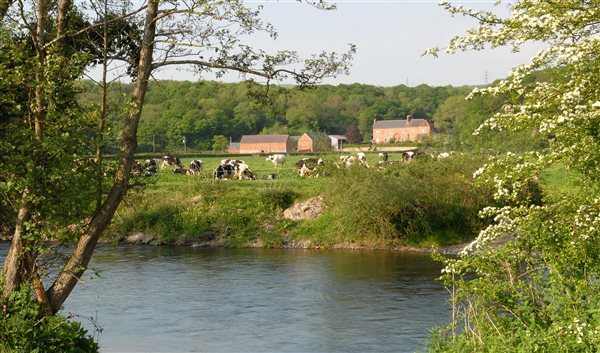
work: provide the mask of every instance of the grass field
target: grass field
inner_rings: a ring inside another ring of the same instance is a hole
[[[320,155],[327,162],[323,170],[327,177],[301,178],[297,175],[294,164],[300,159],[317,155],[289,155],[285,165],[276,167],[263,156],[234,156],[248,163],[257,180],[213,180],[213,171],[225,156],[187,156],[181,160],[186,167],[192,159],[201,159],[204,163],[205,173],[194,176],[174,174],[171,169],[160,170],[156,177],[138,178],[139,186],[134,187],[122,204],[108,233],[108,237],[118,238],[137,231],[155,236],[158,243],[190,244],[199,241],[219,239],[227,246],[245,246],[258,240],[264,246],[281,246],[292,240],[308,240],[315,246],[331,246],[342,243],[382,247],[401,244],[444,244],[460,242],[472,237],[481,225],[476,213],[488,201],[489,193],[478,189],[469,181],[472,174],[481,164],[481,158],[459,156],[442,161],[429,159],[393,164],[384,170],[359,166],[348,169],[335,167],[341,154],[332,153]],[[281,213],[292,204],[317,195],[324,197],[327,208],[321,217],[313,221],[294,222],[283,218]],[[378,166],[378,152],[367,153],[367,162],[372,166]],[[401,153],[390,153],[390,161],[401,161]],[[276,180],[264,179],[271,173],[276,173]]]
[[[196,188],[204,184],[213,182],[213,172],[222,159],[241,159],[249,166],[257,180],[217,180],[221,183],[228,183],[227,190],[231,191],[241,189],[246,190],[279,187],[289,188],[300,195],[308,197],[316,195],[320,192],[326,180],[322,178],[301,178],[296,171],[294,164],[304,158],[323,158],[330,167],[335,163],[339,162],[339,158],[343,153],[329,153],[320,155],[313,154],[309,155],[300,154],[288,155],[284,165],[274,166],[272,162],[266,160],[266,155],[246,155],[240,156],[232,155],[228,157],[220,156],[210,156],[202,155],[180,158],[184,168],[188,168],[191,161],[198,158],[204,162],[204,172],[193,176],[174,174],[171,168],[166,168],[158,172],[153,186],[148,189],[149,192],[157,191],[162,192],[188,190]],[[376,166],[379,160],[378,153],[366,153],[369,165]],[[401,161],[401,154],[390,153],[390,161]],[[266,180],[267,176],[272,173],[276,174],[276,180]]]
[[[154,177],[138,178],[139,185],[132,188],[116,215],[107,237],[115,239],[137,231],[155,236],[158,243],[171,244],[184,244],[218,239],[226,246],[241,247],[258,241],[264,246],[279,247],[293,240],[308,240],[315,246],[333,246],[341,243],[380,247],[407,244],[422,246],[452,244],[469,240],[488,223],[477,216],[480,209],[494,203],[490,188],[474,183],[472,175],[485,161],[485,156],[457,155],[441,160],[430,159],[416,160],[409,163],[396,163],[383,170],[376,168],[336,168],[340,154],[332,153],[320,155],[327,163],[323,169],[327,176],[316,178],[302,178],[297,175],[294,164],[300,159],[317,155],[289,155],[285,165],[276,167],[263,156],[233,156],[246,161],[257,180],[213,180],[213,171],[225,156],[187,156],[181,160],[186,168],[193,159],[202,159],[205,172],[194,176],[174,174],[171,168],[162,170]],[[541,179],[545,200],[552,201],[564,196],[575,197],[581,192],[577,175],[558,165],[545,170]],[[325,213],[314,221],[295,222],[282,218],[283,211],[294,203],[315,196],[324,196],[327,207]],[[378,164],[378,152],[367,153],[368,162],[372,167]],[[390,161],[401,161],[401,153],[390,153]],[[276,180],[264,179],[271,173],[276,173]]]

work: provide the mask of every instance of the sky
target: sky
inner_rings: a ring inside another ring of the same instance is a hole
[[[527,47],[518,53],[513,53],[507,48],[446,55],[437,58],[420,56],[426,49],[433,46],[444,48],[451,37],[464,33],[467,29],[477,26],[474,20],[459,16],[453,17],[434,1],[418,0],[344,0],[336,1],[337,11],[323,11],[296,1],[265,1],[251,0],[244,2],[249,6],[264,6],[263,19],[274,25],[279,35],[275,42],[265,35],[253,37],[250,42],[268,51],[291,49],[306,57],[324,51],[346,52],[349,43],[357,45],[357,53],[354,58],[350,75],[327,79],[324,83],[336,85],[341,84],[361,83],[379,86],[392,86],[403,84],[410,86],[425,84],[432,86],[461,85],[477,85],[490,83],[497,79],[506,77],[511,67],[528,62],[539,48],[534,45]],[[478,9],[490,9],[503,14],[509,14],[507,3],[494,7],[492,1],[451,2]],[[156,74],[156,78],[179,80],[198,80],[186,70],[168,69]],[[230,74],[218,80],[229,82],[241,81],[237,74]],[[209,76],[202,76],[206,79],[215,79]]]

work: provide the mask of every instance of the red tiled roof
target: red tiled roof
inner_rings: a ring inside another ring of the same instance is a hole
[[[286,143],[290,135],[243,135],[240,141],[241,144],[246,143]]]

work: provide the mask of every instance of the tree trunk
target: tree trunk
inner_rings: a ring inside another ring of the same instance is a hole
[[[40,168],[40,164],[36,161],[33,172],[33,188],[26,187],[22,194],[20,207],[10,249],[4,264],[3,271],[5,281],[2,299],[6,300],[13,291],[17,290],[19,285],[27,278],[40,278],[37,274],[28,272],[36,268],[33,264],[27,263],[26,259],[32,259],[31,250],[26,248],[22,237],[26,231],[25,224],[29,219],[30,212],[33,207],[31,191],[35,192],[36,187],[39,183],[39,179],[36,175],[36,169]],[[34,104],[33,114],[34,120],[35,140],[39,142],[43,140],[46,109],[46,101],[43,87],[46,85],[44,69],[46,32],[45,31],[48,6],[47,0],[36,0],[35,4],[36,22],[35,32],[31,34],[36,50],[36,61],[37,61]],[[36,296],[36,300],[44,304],[45,297]],[[37,149],[34,149],[34,154],[39,154]]]
[[[57,20],[57,30],[56,37],[59,38],[64,34],[67,14],[68,10],[70,6],[71,2],[70,0],[60,0],[59,3],[58,7]]]
[[[31,207],[31,203],[28,189],[26,188],[21,197],[22,202],[18,212],[16,224],[10,248],[5,261],[3,269],[4,285],[2,296],[2,301],[6,301],[12,292],[16,291],[21,283],[21,273],[23,262],[23,255],[22,236],[24,232],[24,224],[28,217]]]
[[[48,289],[47,294],[52,310],[55,314],[60,308],[80,278],[86,270],[99,237],[108,226],[118,206],[126,193],[133,159],[137,143],[137,130],[148,82],[152,69],[151,65],[153,57],[154,41],[156,29],[156,20],[158,13],[158,0],[150,0],[146,10],[146,19],[136,83],[134,88],[126,122],[121,134],[120,157],[113,185],[99,212],[94,216],[85,234],[80,238],[67,263],[52,286]]]

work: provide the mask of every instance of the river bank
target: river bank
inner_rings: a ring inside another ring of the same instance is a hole
[[[326,246],[315,244],[310,240],[293,240],[288,238],[286,242],[278,246],[272,246],[266,247],[260,239],[242,245],[236,248],[261,248],[284,249],[303,249],[326,250],[360,250],[398,252],[404,252],[426,254],[430,254],[435,250],[442,254],[450,256],[456,256],[468,243],[441,246],[437,245],[421,246],[406,244],[381,244],[337,243],[330,246]],[[218,239],[185,243],[179,242],[171,244],[159,244],[153,236],[139,232],[127,236],[116,239],[110,239],[104,238],[99,241],[100,244],[152,246],[176,246],[196,248],[206,248],[210,249],[227,247],[225,239]]]

